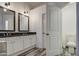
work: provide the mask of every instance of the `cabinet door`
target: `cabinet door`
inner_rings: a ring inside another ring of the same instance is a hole
[[[13,38],[9,37],[7,39],[6,37],[7,47],[7,55],[9,55],[13,53],[14,53],[13,42]]]
[[[23,36],[24,44],[24,49],[29,47],[31,43],[30,44],[29,36]]]
[[[21,36],[17,37],[16,38],[15,36],[13,45],[14,49],[14,52],[17,52],[23,49],[23,41]]]
[[[13,45],[14,53],[17,52],[18,46],[17,45],[18,43],[16,37],[13,37]]]
[[[19,36],[21,37],[17,37],[18,41],[19,50],[22,50],[23,48],[24,43],[22,37],[24,36]]]
[[[30,35],[30,37],[31,45],[37,44],[36,43],[36,35]]]

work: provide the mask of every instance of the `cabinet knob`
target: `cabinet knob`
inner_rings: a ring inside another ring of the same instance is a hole
[[[46,33],[47,36],[51,34],[47,33]]]

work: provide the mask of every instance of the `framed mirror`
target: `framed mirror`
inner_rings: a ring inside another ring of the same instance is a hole
[[[20,13],[18,13],[18,30],[21,32],[28,32],[29,30],[29,17]]]
[[[15,11],[10,10],[5,8],[1,6],[0,7],[0,31],[15,31]]]

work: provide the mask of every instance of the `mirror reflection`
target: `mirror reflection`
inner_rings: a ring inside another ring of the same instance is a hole
[[[15,12],[11,10],[1,7],[0,8],[0,31],[1,31],[5,30],[3,31],[11,30],[9,31],[14,31],[14,27],[15,23],[14,25],[15,21],[14,23],[15,19]]]
[[[18,23],[19,27],[19,31],[28,31],[28,27],[29,29],[28,25],[30,25],[28,23],[29,19],[28,21],[28,16],[24,15],[19,13],[19,21],[18,19],[19,25]]]

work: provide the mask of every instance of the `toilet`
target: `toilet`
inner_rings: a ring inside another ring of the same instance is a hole
[[[74,42],[69,42],[67,43],[68,49],[68,51],[70,54],[74,54],[76,52],[74,50],[76,46],[76,43]]]
[[[76,36],[74,35],[68,35],[67,37],[67,41],[66,45],[68,48],[68,52],[71,56],[73,54],[74,55],[75,54],[76,42]]]

